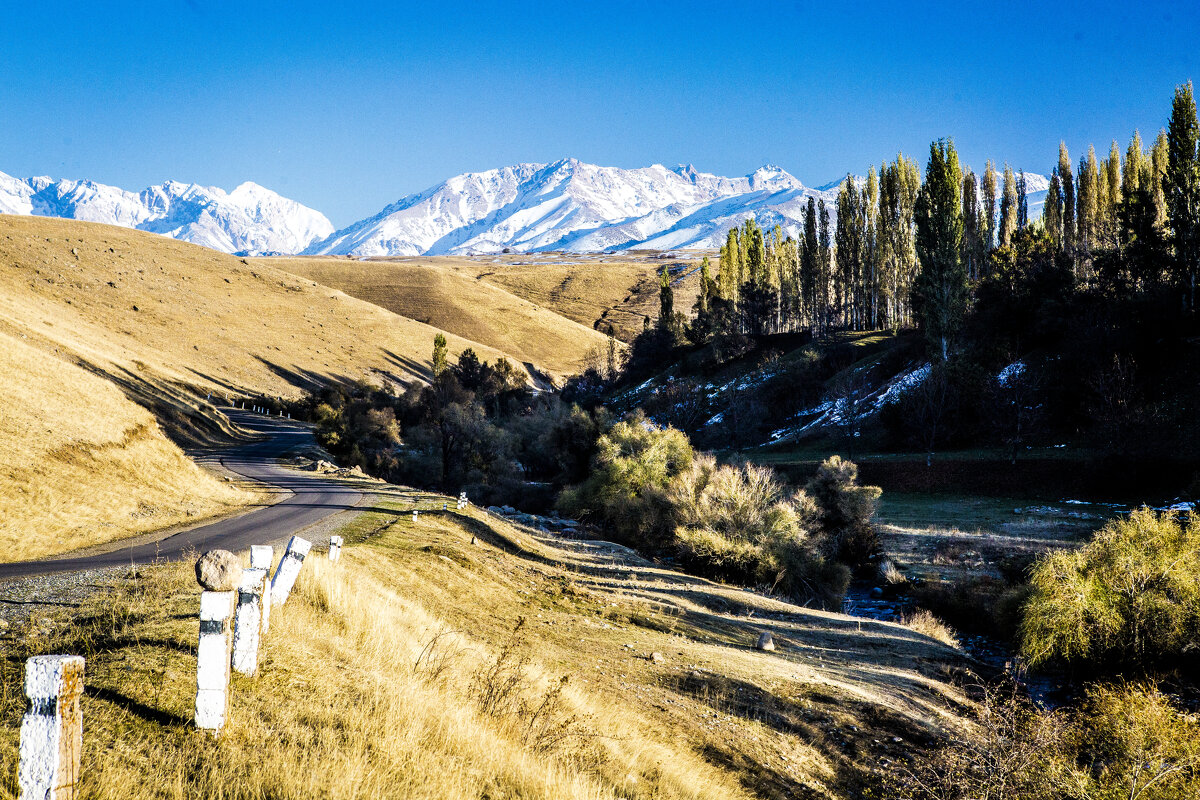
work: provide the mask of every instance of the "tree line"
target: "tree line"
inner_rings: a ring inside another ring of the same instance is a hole
[[[1123,155],[1115,140],[1107,158],[1098,160],[1093,146],[1074,166],[1064,143],[1051,174],[1042,219],[1030,222],[1027,177],[1006,164],[1000,174],[989,160],[981,175],[962,167],[952,139],[932,142],[923,180],[917,163],[901,154],[859,180],[848,174],[840,186],[833,214],[823,199],[808,197],[802,229],[793,238],[779,226],[764,231],[752,217],[728,231],[715,268],[706,256],[700,267],[700,293],[690,320],[675,311],[670,274],[662,272],[659,323],[650,335],[673,340],[701,344],[727,337],[805,331],[817,336],[833,329],[864,330],[918,326],[927,333],[933,350],[945,361],[970,304],[974,288],[1001,271],[1017,236],[1028,230],[1047,237],[1078,285],[1122,294],[1170,286],[1177,302],[1194,312],[1200,245],[1200,159],[1197,155],[1197,126],[1192,84],[1177,87],[1169,125],[1147,149],[1136,130]]]

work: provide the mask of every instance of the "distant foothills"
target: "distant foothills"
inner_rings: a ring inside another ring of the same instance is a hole
[[[861,183],[862,177],[850,176],[823,186],[808,187],[780,167],[765,166],[744,177],[729,178],[701,172],[690,166],[626,169],[599,166],[568,158],[548,164],[521,164],[475,173],[463,173],[425,191],[404,197],[373,216],[336,231],[324,214],[248,181],[231,191],[171,181],[135,192],[90,181],[39,177],[19,179],[0,172],[0,213],[60,217],[136,228],[238,255],[345,255],[359,257],[485,254],[540,251],[597,252],[634,249],[720,248],[729,230],[752,218],[760,228],[798,238],[803,229],[808,198],[825,201],[832,215],[836,215],[838,189],[849,179]],[[1012,170],[1008,180],[1024,180],[1030,218],[1039,217],[1049,184],[1046,176]]]

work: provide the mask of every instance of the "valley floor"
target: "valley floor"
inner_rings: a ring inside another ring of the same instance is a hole
[[[365,511],[342,529],[348,545],[336,568],[317,553],[306,562],[298,591],[272,620],[258,679],[234,678],[230,724],[218,741],[191,729],[198,595],[188,563],[154,566],[109,579],[78,607],[46,609],[0,632],[0,793],[15,793],[16,745],[24,703],[20,689],[24,658],[38,652],[76,652],[86,654],[84,795],[99,797],[703,797],[854,797],[905,753],[962,726],[967,700],[951,680],[968,666],[961,653],[903,625],[862,620],[800,607],[663,569],[610,542],[568,540],[512,524],[473,507],[463,514],[440,511],[445,498],[388,487],[377,491]],[[775,652],[758,651],[754,645],[763,630],[774,634]],[[412,508],[426,509],[414,526]]]

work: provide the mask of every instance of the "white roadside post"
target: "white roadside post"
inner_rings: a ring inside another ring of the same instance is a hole
[[[294,535],[289,542],[272,580],[271,593],[271,601],[274,605],[281,606],[285,603],[293,587],[302,565],[304,559],[311,547],[311,542],[300,537]]]
[[[211,731],[215,735],[221,730],[226,721],[231,660],[231,636],[230,625],[237,593],[233,591],[205,591],[201,594],[200,611],[200,631],[197,658],[197,689],[195,709],[195,724],[198,729]]]
[[[250,549],[250,569],[260,569],[264,571],[264,576],[268,576],[273,565],[274,549],[271,545],[252,545]],[[261,607],[261,631],[265,634],[269,629],[269,622],[271,605],[270,596],[271,582],[264,577],[265,584]]]
[[[334,535],[330,537],[328,553],[328,558],[330,562],[335,563],[340,559],[340,552],[344,542],[343,537]]]
[[[414,509],[412,513],[412,521],[415,526],[418,522],[418,511]]]
[[[233,641],[232,668],[241,675],[254,676],[257,672],[258,652],[261,638],[263,610],[267,587],[267,570],[262,568],[251,568],[243,571],[241,583],[237,592],[237,601]]]
[[[69,655],[44,655],[30,658],[26,661],[25,690],[30,706],[21,723],[18,777],[19,797],[40,800],[72,800],[77,797],[82,743],[82,719],[80,701],[83,687],[84,657]]]

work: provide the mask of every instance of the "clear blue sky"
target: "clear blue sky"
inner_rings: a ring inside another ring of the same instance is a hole
[[[0,14],[0,172],[90,179],[134,189],[172,179],[226,187],[250,179],[314,207],[340,227],[459,172],[570,156],[615,167],[691,163],[701,170],[737,176],[774,162],[814,186],[904,151],[924,161],[930,139],[953,135],[966,162],[979,168],[987,157],[1047,173],[1063,137],[1076,157],[1089,141],[1105,150],[1114,137],[1124,146],[1136,126],[1148,140],[1166,121],[1174,85],[1200,75],[1200,3],[1007,3],[892,6],[867,2],[723,3],[521,3],[319,4],[148,0],[142,3],[6,2]]]

